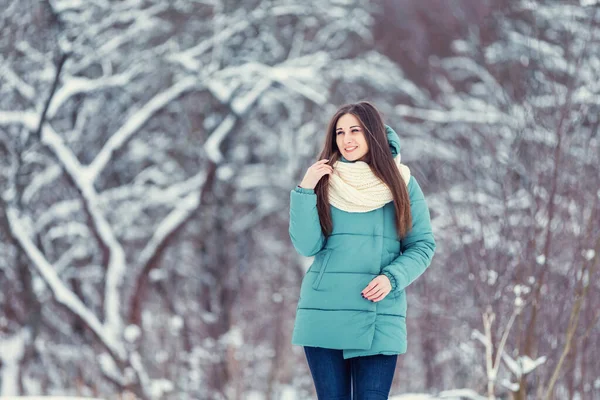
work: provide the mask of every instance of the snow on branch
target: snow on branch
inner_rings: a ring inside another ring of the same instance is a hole
[[[476,76],[483,82],[484,82],[489,89],[489,93],[486,93],[486,97],[497,98],[495,99],[502,98],[506,99],[509,97],[502,86],[491,74],[487,69],[476,63],[473,59],[466,57],[451,57],[440,60],[441,66],[448,70],[464,70],[472,73]]]
[[[204,145],[204,149],[209,159],[216,164],[218,164],[224,159],[219,148],[222,142],[234,127],[237,117],[232,114],[230,114],[223,120],[206,141]]]
[[[89,36],[95,36],[99,33],[95,31],[109,25],[119,23],[123,23],[124,21],[114,19],[114,15],[123,15],[127,16],[134,21],[123,33],[115,36],[111,36],[108,40],[102,43],[98,49],[91,53],[87,54],[79,61],[75,61],[67,67],[68,72],[74,75],[84,70],[97,60],[101,60],[117,50],[120,47],[132,40],[140,37],[140,35],[156,29],[157,21],[151,18],[169,7],[167,3],[159,3],[138,12],[132,11],[114,11],[109,13],[109,18],[103,20],[100,27],[93,29],[86,33]]]
[[[514,122],[512,118],[500,112],[496,111],[494,107],[489,106],[490,109],[475,110],[463,109],[442,110],[424,109],[415,108],[404,105],[396,105],[395,110],[399,116],[412,117],[434,122],[443,123],[458,122],[484,124],[511,124]]]
[[[124,86],[128,84],[135,76],[141,72],[141,66],[137,66],[124,73],[111,76],[94,79],[90,79],[77,77],[70,77],[60,88],[53,97],[50,103],[47,114],[48,118],[52,118],[60,107],[70,98],[76,94],[87,93],[106,88]]]
[[[19,370],[25,351],[26,344],[32,340],[31,331],[27,328],[23,328],[13,335],[8,337],[0,337],[0,397],[7,396],[17,396],[19,393],[19,388],[20,374]]]
[[[243,96],[238,97],[231,101],[231,106],[233,113],[229,115],[223,120],[206,141],[204,145],[208,158],[216,164],[218,164],[224,159],[219,148],[222,142],[234,127],[237,117],[245,115],[261,94],[269,88],[271,84],[271,80],[267,78],[263,78],[247,93]]]
[[[125,359],[125,350],[117,339],[107,331],[98,319],[66,285],[61,281],[53,267],[35,245],[32,241],[28,234],[24,223],[20,220],[18,211],[11,206],[9,206],[6,213],[11,231],[23,249],[31,260],[39,273],[50,288],[56,301],[64,305],[72,312],[84,321],[87,326],[92,330],[106,347],[115,355],[121,359]]]
[[[194,72],[201,68],[201,64],[196,58],[209,51],[212,47],[226,42],[237,34],[242,32],[253,24],[267,17],[277,17],[287,15],[306,15],[312,12],[311,6],[292,5],[294,6],[279,6],[268,8],[258,8],[249,14],[246,14],[242,12],[229,16],[229,19],[232,23],[227,27],[218,31],[212,36],[202,41],[195,46],[180,52],[173,54],[167,58],[171,62],[180,64],[181,66]]]
[[[116,238],[100,207],[98,196],[93,185],[93,181],[72,152],[64,143],[62,139],[49,125],[45,123],[42,133],[42,142],[51,149],[65,170],[70,176],[82,195],[86,209],[89,213],[94,226],[102,243],[110,251],[109,264],[107,268],[105,291],[105,321],[114,330],[114,334],[122,330],[122,320],[119,309],[120,303],[120,295],[119,291],[125,271],[126,263],[124,250]]]
[[[171,236],[176,229],[189,219],[192,214],[198,207],[200,199],[200,192],[196,190],[187,195],[184,199],[177,203],[176,207],[164,218],[155,230],[153,235],[140,254],[140,264],[145,266],[155,255],[167,238]]]
[[[34,88],[22,79],[12,70],[8,64],[0,54],[0,76],[5,80],[26,99],[34,103],[36,93]]]
[[[17,124],[19,124],[29,129],[30,130],[34,130],[38,121],[36,114],[32,112],[14,111],[0,111],[0,126],[7,126]]]
[[[197,84],[197,79],[191,77],[182,80],[164,91],[156,95],[141,108],[132,115],[126,118],[126,122],[118,131],[113,134],[92,162],[87,169],[87,177],[90,182],[94,182],[111,159],[114,152],[118,150],[129,138],[145,125],[154,114],[175,99],[184,93],[194,88]]]

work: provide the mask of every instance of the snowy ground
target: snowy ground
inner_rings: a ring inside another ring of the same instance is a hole
[[[0,396],[0,400],[104,400],[99,398],[79,397],[57,396],[31,396],[27,397],[3,396],[5,397]]]
[[[388,400],[486,400],[486,398],[469,389],[455,389],[443,391],[436,395],[427,394],[411,393],[390,396]],[[287,386],[282,389],[281,393],[280,400],[297,400],[301,397],[294,388]],[[265,400],[265,396],[264,393],[254,392],[249,392],[245,398],[245,400]]]
[[[469,389],[457,389],[453,390],[442,391],[439,395],[435,396],[427,394],[405,394],[393,396],[389,397],[389,400],[442,400],[440,399],[449,400],[485,400],[486,398]]]

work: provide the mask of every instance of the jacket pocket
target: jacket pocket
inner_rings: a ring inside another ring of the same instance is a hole
[[[326,269],[329,258],[331,254],[331,250],[324,250],[321,256],[320,254],[321,260],[319,273],[312,286],[313,289],[318,290],[321,281]]]

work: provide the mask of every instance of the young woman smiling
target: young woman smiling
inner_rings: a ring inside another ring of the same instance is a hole
[[[384,123],[377,109],[369,101],[341,106],[331,119],[326,134],[324,147],[317,161],[309,167],[302,181],[290,194],[290,217],[289,234],[295,249],[304,256],[314,256],[314,260],[302,281],[291,344],[303,346],[319,399],[388,399],[398,355],[407,352],[406,309],[406,288],[430,266],[435,249],[428,208],[421,189],[408,167],[400,162],[400,140],[396,132]]]

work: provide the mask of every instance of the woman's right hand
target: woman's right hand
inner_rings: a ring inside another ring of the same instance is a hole
[[[333,173],[333,168],[326,163],[330,160],[326,159],[323,159],[318,161],[309,167],[300,185],[303,188],[310,189],[314,189],[319,181],[324,175]]]

